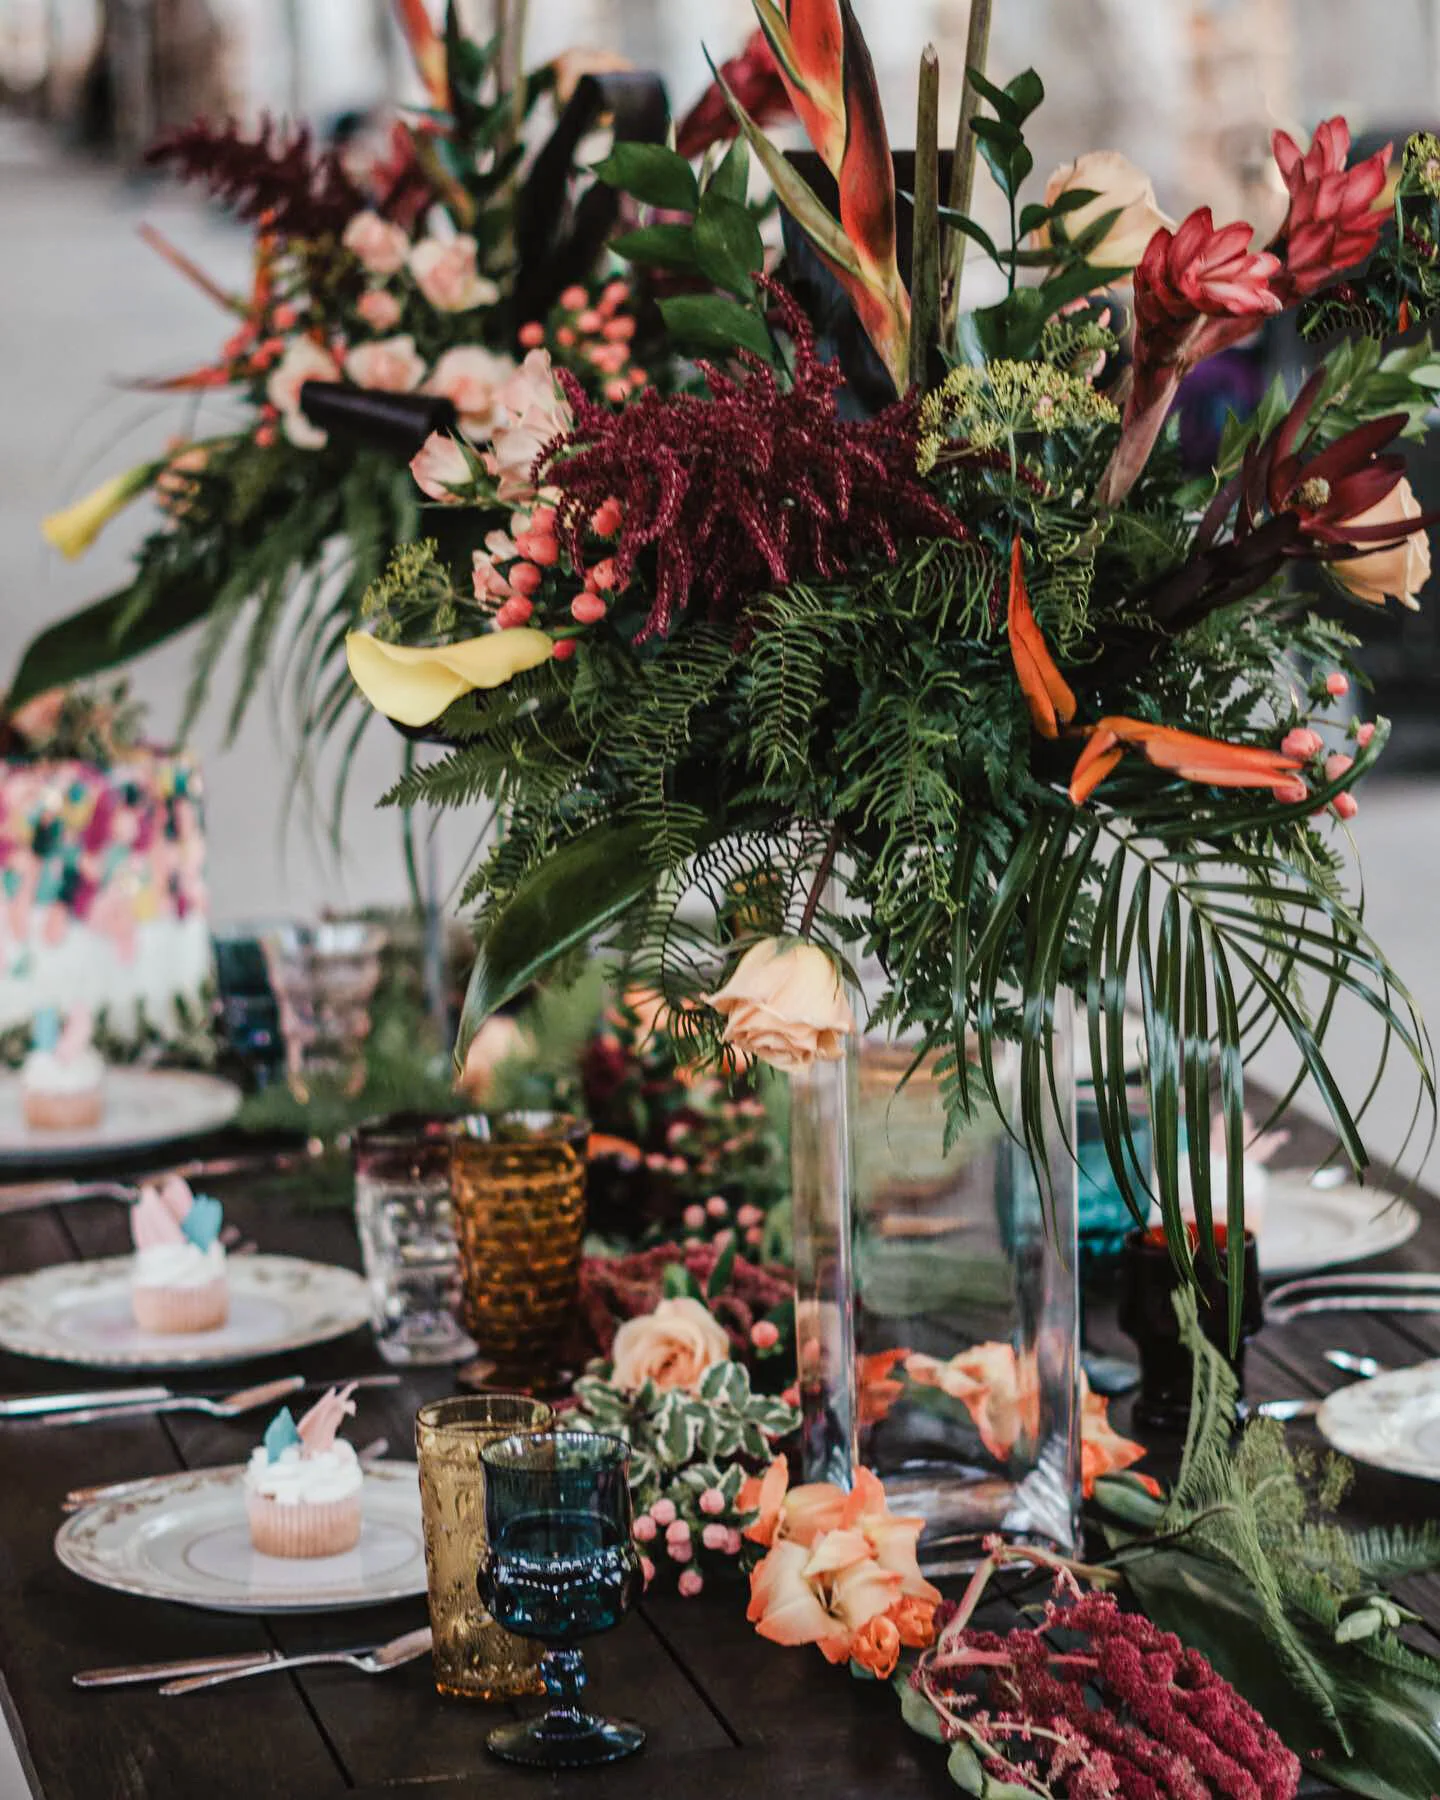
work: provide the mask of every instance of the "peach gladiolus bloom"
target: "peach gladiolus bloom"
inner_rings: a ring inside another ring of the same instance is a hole
[[[788,1464],[781,1456],[760,1482],[747,1483],[738,1500],[741,1508],[758,1507],[760,1515],[744,1535],[768,1545],[768,1554],[752,1572],[748,1617],[763,1637],[788,1646],[813,1642],[832,1664],[852,1660],[882,1680],[894,1670],[901,1646],[922,1647],[933,1639],[933,1613],[941,1595],[920,1573],[915,1551],[924,1521],[890,1514],[881,1483],[869,1470],[857,1470],[854,1488],[847,1494],[832,1484],[810,1484],[788,1491]]]

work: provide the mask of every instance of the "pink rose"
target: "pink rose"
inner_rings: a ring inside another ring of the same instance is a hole
[[[460,346],[446,351],[436,363],[426,384],[426,391],[449,398],[456,408],[462,427],[471,438],[484,439],[490,435],[505,384],[515,372],[515,364],[508,358],[491,352],[479,346]]]
[[[373,329],[379,332],[390,331],[399,322],[402,312],[400,301],[385,289],[370,289],[363,294],[357,303],[356,310],[362,320]]]
[[[379,275],[393,275],[403,269],[410,248],[408,236],[402,228],[386,221],[374,211],[364,211],[354,216],[346,226],[342,239],[344,246],[351,251],[369,272]]]
[[[467,311],[482,305],[492,305],[499,299],[499,290],[495,283],[477,272],[477,241],[467,233],[447,240],[427,236],[410,250],[408,261],[410,271],[425,298],[438,310],[448,312]]]
[[[327,444],[327,434],[309,421],[300,409],[300,390],[308,380],[335,382],[340,372],[330,352],[307,337],[294,337],[287,341],[282,356],[269,375],[266,385],[267,400],[280,411],[286,438],[299,448],[318,449]]]
[[[429,435],[410,463],[410,470],[422,492],[430,499],[453,504],[463,503],[464,494],[457,494],[454,489],[468,489],[472,484],[470,466],[460,445],[448,434],[436,432]]]
[[[730,1358],[730,1342],[724,1330],[703,1304],[688,1296],[661,1300],[652,1313],[624,1321],[615,1336],[612,1352],[614,1385],[627,1390],[639,1389],[648,1378],[662,1389],[681,1388],[694,1391],[707,1367]],[[662,1502],[651,1510],[658,1523],[669,1524],[676,1518],[673,1510],[668,1520],[661,1517]]]
[[[703,1588],[703,1577],[695,1570],[687,1569],[680,1575],[677,1586],[681,1597],[688,1598],[698,1597]]]
[[[426,362],[416,353],[413,337],[407,334],[374,341],[349,350],[344,363],[345,374],[360,387],[391,392],[408,392],[418,387],[426,374]]]
[[[573,414],[555,382],[548,352],[534,349],[500,392],[499,402],[504,418],[495,425],[487,467],[497,480],[499,498],[504,502],[529,501],[537,495],[532,473],[535,462],[547,445],[573,427]]]

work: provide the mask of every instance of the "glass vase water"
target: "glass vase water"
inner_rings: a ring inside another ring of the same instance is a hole
[[[973,1565],[991,1533],[1073,1552],[1077,1545],[1080,1476],[1076,1211],[1071,1007],[1067,996],[1056,1003],[1055,1024],[1056,1097],[1040,1075],[1043,1148],[1038,1172],[1023,1143],[1019,1047],[997,1043],[993,1056],[1003,1112],[986,1099],[978,1070],[972,1069],[973,1115],[945,1151],[945,1115],[935,1057],[915,1062],[913,1048],[879,1039],[853,1037],[843,1062],[817,1063],[791,1080],[791,1137],[804,1478],[848,1481],[851,1464],[865,1464],[881,1477],[894,1510],[926,1518],[920,1559],[935,1574]]]

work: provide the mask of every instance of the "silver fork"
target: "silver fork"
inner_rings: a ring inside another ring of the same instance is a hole
[[[177,1696],[256,1675],[324,1665],[346,1665],[368,1675],[383,1674],[428,1653],[432,1643],[431,1629],[427,1625],[367,1651],[316,1653],[286,1658],[189,1678],[164,1685],[157,1691],[166,1696]]]
[[[103,1420],[182,1411],[199,1412],[218,1419],[232,1419],[252,1410],[263,1407],[298,1391],[306,1385],[304,1376],[296,1374],[240,1391],[219,1400],[197,1395],[176,1395],[157,1401],[116,1405],[101,1405],[49,1415],[35,1422],[56,1426],[66,1426]]]

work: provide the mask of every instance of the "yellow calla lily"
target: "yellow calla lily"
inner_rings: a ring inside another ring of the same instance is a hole
[[[552,639],[540,630],[518,627],[496,631],[452,645],[417,647],[389,644],[367,633],[353,632],[346,636],[346,658],[353,679],[373,706],[390,718],[409,727],[432,723],[460,696],[476,688],[495,688],[552,657]]]
[[[42,520],[41,528],[45,539],[68,559],[76,559],[88,549],[105,525],[151,484],[162,464],[150,462],[110,478],[82,499]]]

